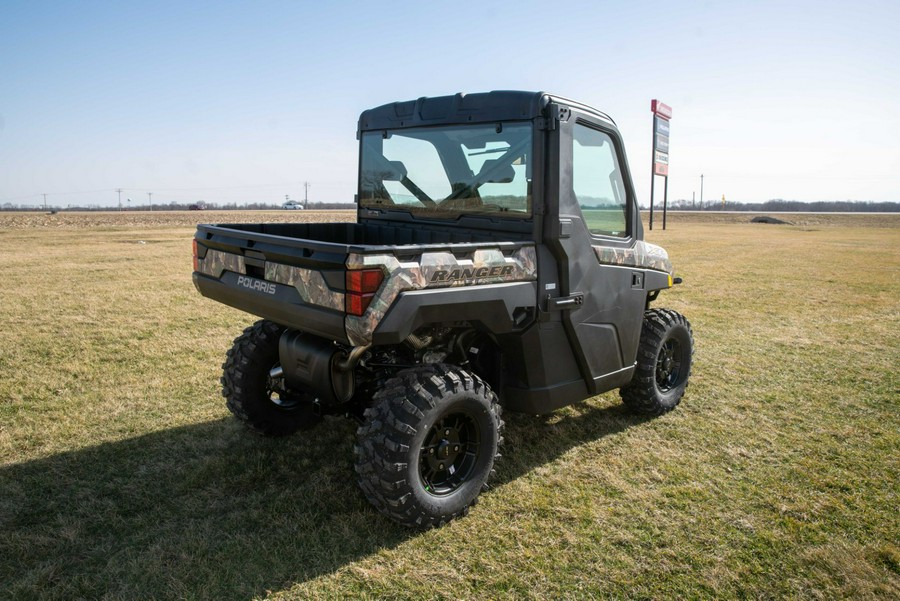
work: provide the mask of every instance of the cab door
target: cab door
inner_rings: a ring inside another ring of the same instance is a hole
[[[631,379],[645,306],[644,271],[628,264],[628,258],[642,232],[631,183],[618,134],[612,126],[576,116],[559,126],[559,217],[558,238],[550,243],[559,264],[561,297],[550,301],[550,309],[563,311],[562,320],[588,389],[595,394],[623,385]]]

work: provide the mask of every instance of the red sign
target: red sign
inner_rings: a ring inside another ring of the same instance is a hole
[[[662,163],[654,162],[654,174],[662,176],[668,176],[668,165]]]
[[[672,108],[669,106],[655,99],[651,100],[651,111],[655,114],[669,121],[672,117]]]

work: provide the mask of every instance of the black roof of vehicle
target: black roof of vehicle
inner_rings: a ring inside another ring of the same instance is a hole
[[[390,103],[364,111],[359,118],[359,131],[447,124],[471,123],[518,120],[528,120],[546,115],[544,110],[550,103],[557,102],[591,114],[614,124],[611,118],[603,112],[583,104],[543,92],[515,91],[490,91],[492,92],[465,94],[459,93],[453,95],[434,97],[422,97],[415,100]]]

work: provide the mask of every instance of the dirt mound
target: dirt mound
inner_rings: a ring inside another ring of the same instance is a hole
[[[755,216],[751,221],[751,223],[779,224],[786,224],[790,225],[790,223],[774,217],[766,216]]]

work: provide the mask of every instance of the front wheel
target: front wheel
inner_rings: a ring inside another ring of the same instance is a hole
[[[384,514],[404,526],[419,528],[437,527],[468,512],[491,475],[501,438],[502,421],[500,407],[490,387],[476,375],[450,365],[430,364],[401,371],[375,394],[372,407],[366,410],[364,424],[359,428],[355,459],[360,487],[369,501]]]
[[[687,319],[676,311],[663,309],[650,309],[645,312],[635,371],[631,382],[620,389],[620,395],[626,406],[640,413],[659,415],[672,410],[678,405],[688,384],[694,347],[691,326]]]

